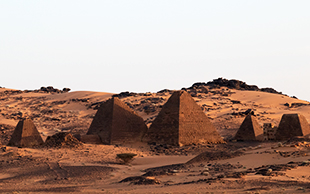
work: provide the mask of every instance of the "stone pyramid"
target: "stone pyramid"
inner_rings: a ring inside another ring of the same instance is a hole
[[[277,140],[286,140],[292,137],[299,136],[305,136],[309,134],[310,134],[310,128],[309,124],[304,116],[299,114],[284,114],[281,119],[279,126],[275,135],[275,136]]]
[[[159,113],[157,117],[153,122],[144,139],[145,141],[165,144],[176,145],[180,146],[200,143],[223,143],[223,140],[213,125],[208,118],[204,113],[199,105],[197,105],[193,98],[185,91],[175,91],[172,95]]]
[[[143,136],[147,132],[147,127],[145,124],[143,119],[139,116],[131,109],[124,103],[116,97],[115,97],[108,100],[101,105],[98,110],[93,120],[87,133],[87,135],[98,135],[104,144],[119,144],[127,142],[141,141]]]
[[[255,141],[255,140],[262,141],[264,140],[263,131],[262,127],[259,124],[254,115],[248,114],[241,125],[235,136],[235,138],[236,140]]]
[[[24,119],[20,121],[19,122],[16,127],[8,144],[8,146],[27,147],[32,147],[40,145],[44,143],[41,136],[36,127],[31,119]]]

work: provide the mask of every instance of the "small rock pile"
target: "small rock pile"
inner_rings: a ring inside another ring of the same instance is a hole
[[[204,167],[200,174],[205,176],[209,176],[210,175],[214,177],[221,178],[241,178],[247,174],[247,172],[245,171],[240,171],[240,170],[236,172],[235,170],[242,169],[244,168],[244,166],[240,164],[238,164],[234,165],[229,163],[223,164],[217,164],[217,163],[213,165],[212,164],[204,165],[205,164],[200,164],[199,167]],[[222,173],[223,172],[225,173]]]
[[[59,132],[52,136],[47,137],[46,141],[44,145],[46,147],[63,148],[81,148],[83,145],[83,143],[76,139],[71,133],[65,132]]]
[[[290,162],[286,164],[282,164],[268,165],[264,165],[260,167],[256,168],[255,168],[253,172],[256,172],[256,174],[260,174],[264,176],[275,176],[284,175],[286,174],[282,172],[284,171],[291,170],[291,169],[295,169],[299,166],[310,166],[310,162],[308,159],[307,161],[299,162]]]
[[[133,177],[130,177],[126,178],[119,182],[119,183],[130,182],[131,184],[138,185],[151,185],[160,184],[161,182],[157,178],[153,177],[137,176]]]

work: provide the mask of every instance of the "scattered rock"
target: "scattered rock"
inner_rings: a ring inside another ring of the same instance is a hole
[[[134,177],[129,177],[124,179],[119,182],[119,183],[130,182],[132,183],[130,184],[139,185],[151,185],[160,184],[161,182],[157,178],[153,177],[136,176]]]
[[[241,101],[237,100],[232,100],[230,101],[234,104],[241,104]]]
[[[244,171],[245,172],[229,172],[225,174],[225,177],[230,178],[242,178],[243,177],[248,173]]]
[[[207,176],[209,176],[210,173],[206,171],[204,171],[200,174]]]
[[[69,88],[63,88],[62,91],[64,92],[68,92],[72,90]]]
[[[118,94],[113,95],[112,97],[117,97],[121,99],[122,98],[124,98],[132,96],[136,96],[138,94],[136,93],[131,92],[125,91],[127,92],[122,92]]]
[[[290,162],[287,164],[280,164],[264,166],[256,168],[255,167],[256,174],[260,174],[264,176],[276,176],[283,175],[286,174],[280,171],[282,171],[291,170],[289,169],[298,168],[296,167],[303,164],[301,163]]]
[[[250,109],[245,110],[247,111],[243,111],[230,113],[228,114],[233,115],[245,116],[251,114],[251,115],[255,115],[254,110]]]

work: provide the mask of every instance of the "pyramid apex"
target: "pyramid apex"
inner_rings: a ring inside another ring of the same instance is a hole
[[[113,104],[126,104],[124,102],[117,97],[113,97],[108,100],[107,101],[107,102],[111,102]]]
[[[189,93],[184,90],[177,90],[172,93],[175,94],[176,94],[180,96],[184,94],[188,94]]]
[[[110,99],[115,100],[119,100],[120,102],[120,99],[118,97],[114,96]]]

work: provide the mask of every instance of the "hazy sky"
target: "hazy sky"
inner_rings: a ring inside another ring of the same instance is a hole
[[[51,0],[32,0],[22,1],[8,0],[0,2],[0,63],[1,67],[0,86],[18,89],[35,89],[49,85],[59,88],[68,87],[74,90],[86,90],[118,93],[122,91],[144,92],[165,89],[179,89],[190,86],[196,82],[207,82],[219,77],[240,80],[263,87],[272,87],[289,95],[294,95],[302,99],[310,101],[310,0],[304,0],[193,0],[114,0],[109,1]]]

